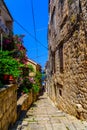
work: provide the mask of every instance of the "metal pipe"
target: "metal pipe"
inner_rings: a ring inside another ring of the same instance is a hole
[[[3,36],[1,32],[1,50],[2,52],[3,40]]]

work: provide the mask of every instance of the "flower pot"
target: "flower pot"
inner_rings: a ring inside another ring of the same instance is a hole
[[[13,76],[11,75],[9,75],[9,80],[12,80],[10,81],[14,80]]]
[[[3,83],[5,84],[9,84],[9,75],[8,74],[4,74],[3,77]]]
[[[11,75],[9,75],[9,83],[12,84],[14,83],[14,77]]]
[[[10,84],[14,83],[14,77],[13,76],[8,74],[4,74],[3,78],[4,80],[4,84]]]
[[[9,75],[8,74],[4,74],[3,78],[5,79],[3,80],[8,80],[9,79]]]

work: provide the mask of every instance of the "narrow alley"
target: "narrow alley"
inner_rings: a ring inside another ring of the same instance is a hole
[[[37,0],[0,0],[0,130],[87,130],[87,0],[39,0],[37,3]]]
[[[70,115],[63,112],[59,110],[55,107],[53,103],[49,98],[45,92],[44,95],[39,97],[39,98],[31,107],[26,114],[26,115],[22,120],[22,118],[16,122],[15,126],[10,130],[87,130],[87,122],[85,121],[78,120],[78,119],[73,116],[70,116]]]

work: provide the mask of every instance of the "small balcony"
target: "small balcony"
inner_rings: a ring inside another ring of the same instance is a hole
[[[9,30],[5,24],[5,22],[2,16],[0,16],[0,27],[5,34],[9,34]]]

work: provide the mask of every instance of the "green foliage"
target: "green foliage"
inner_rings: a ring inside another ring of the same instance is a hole
[[[33,66],[31,65],[25,65],[23,66],[22,67],[23,71],[23,75],[22,76],[23,80],[21,85],[20,88],[24,93],[28,93],[30,90],[31,89],[33,88],[33,84],[34,80],[33,82],[32,78],[29,77],[29,72],[33,72],[34,70]]]
[[[23,81],[21,85],[20,86],[20,91],[23,91],[25,93],[29,93],[30,90],[33,86],[34,85],[30,82],[29,77],[23,77]]]
[[[30,72],[34,72],[34,70],[33,66],[29,64],[28,67]]]
[[[34,76],[35,80],[35,82],[40,88],[41,82],[42,75],[41,72],[37,71],[35,77]]]
[[[35,77],[36,80],[41,80],[42,76],[41,72],[37,71]]]
[[[4,87],[3,86],[2,82],[0,80],[0,88]]]
[[[30,78],[26,77],[24,79],[23,77],[23,82],[22,86],[26,86],[29,90],[30,89],[32,88],[32,84],[29,79]]]
[[[38,93],[40,88],[39,87],[37,84],[33,84],[33,91],[34,93]]]
[[[23,71],[23,77],[29,76],[30,71],[31,72],[34,72],[34,69],[32,65],[29,65],[23,64],[21,67]]]
[[[29,89],[27,87],[23,87],[22,92],[23,90],[23,92],[28,94],[29,93]]]
[[[35,77],[34,76],[35,82],[33,85],[33,91],[36,93],[38,93],[40,89],[41,81],[42,76],[41,72],[37,71]]]
[[[0,51],[0,75],[4,74],[8,74],[13,76],[14,77],[18,77],[19,76],[21,72],[20,68],[21,64],[18,64],[20,63],[9,55],[11,54],[7,51]]]

